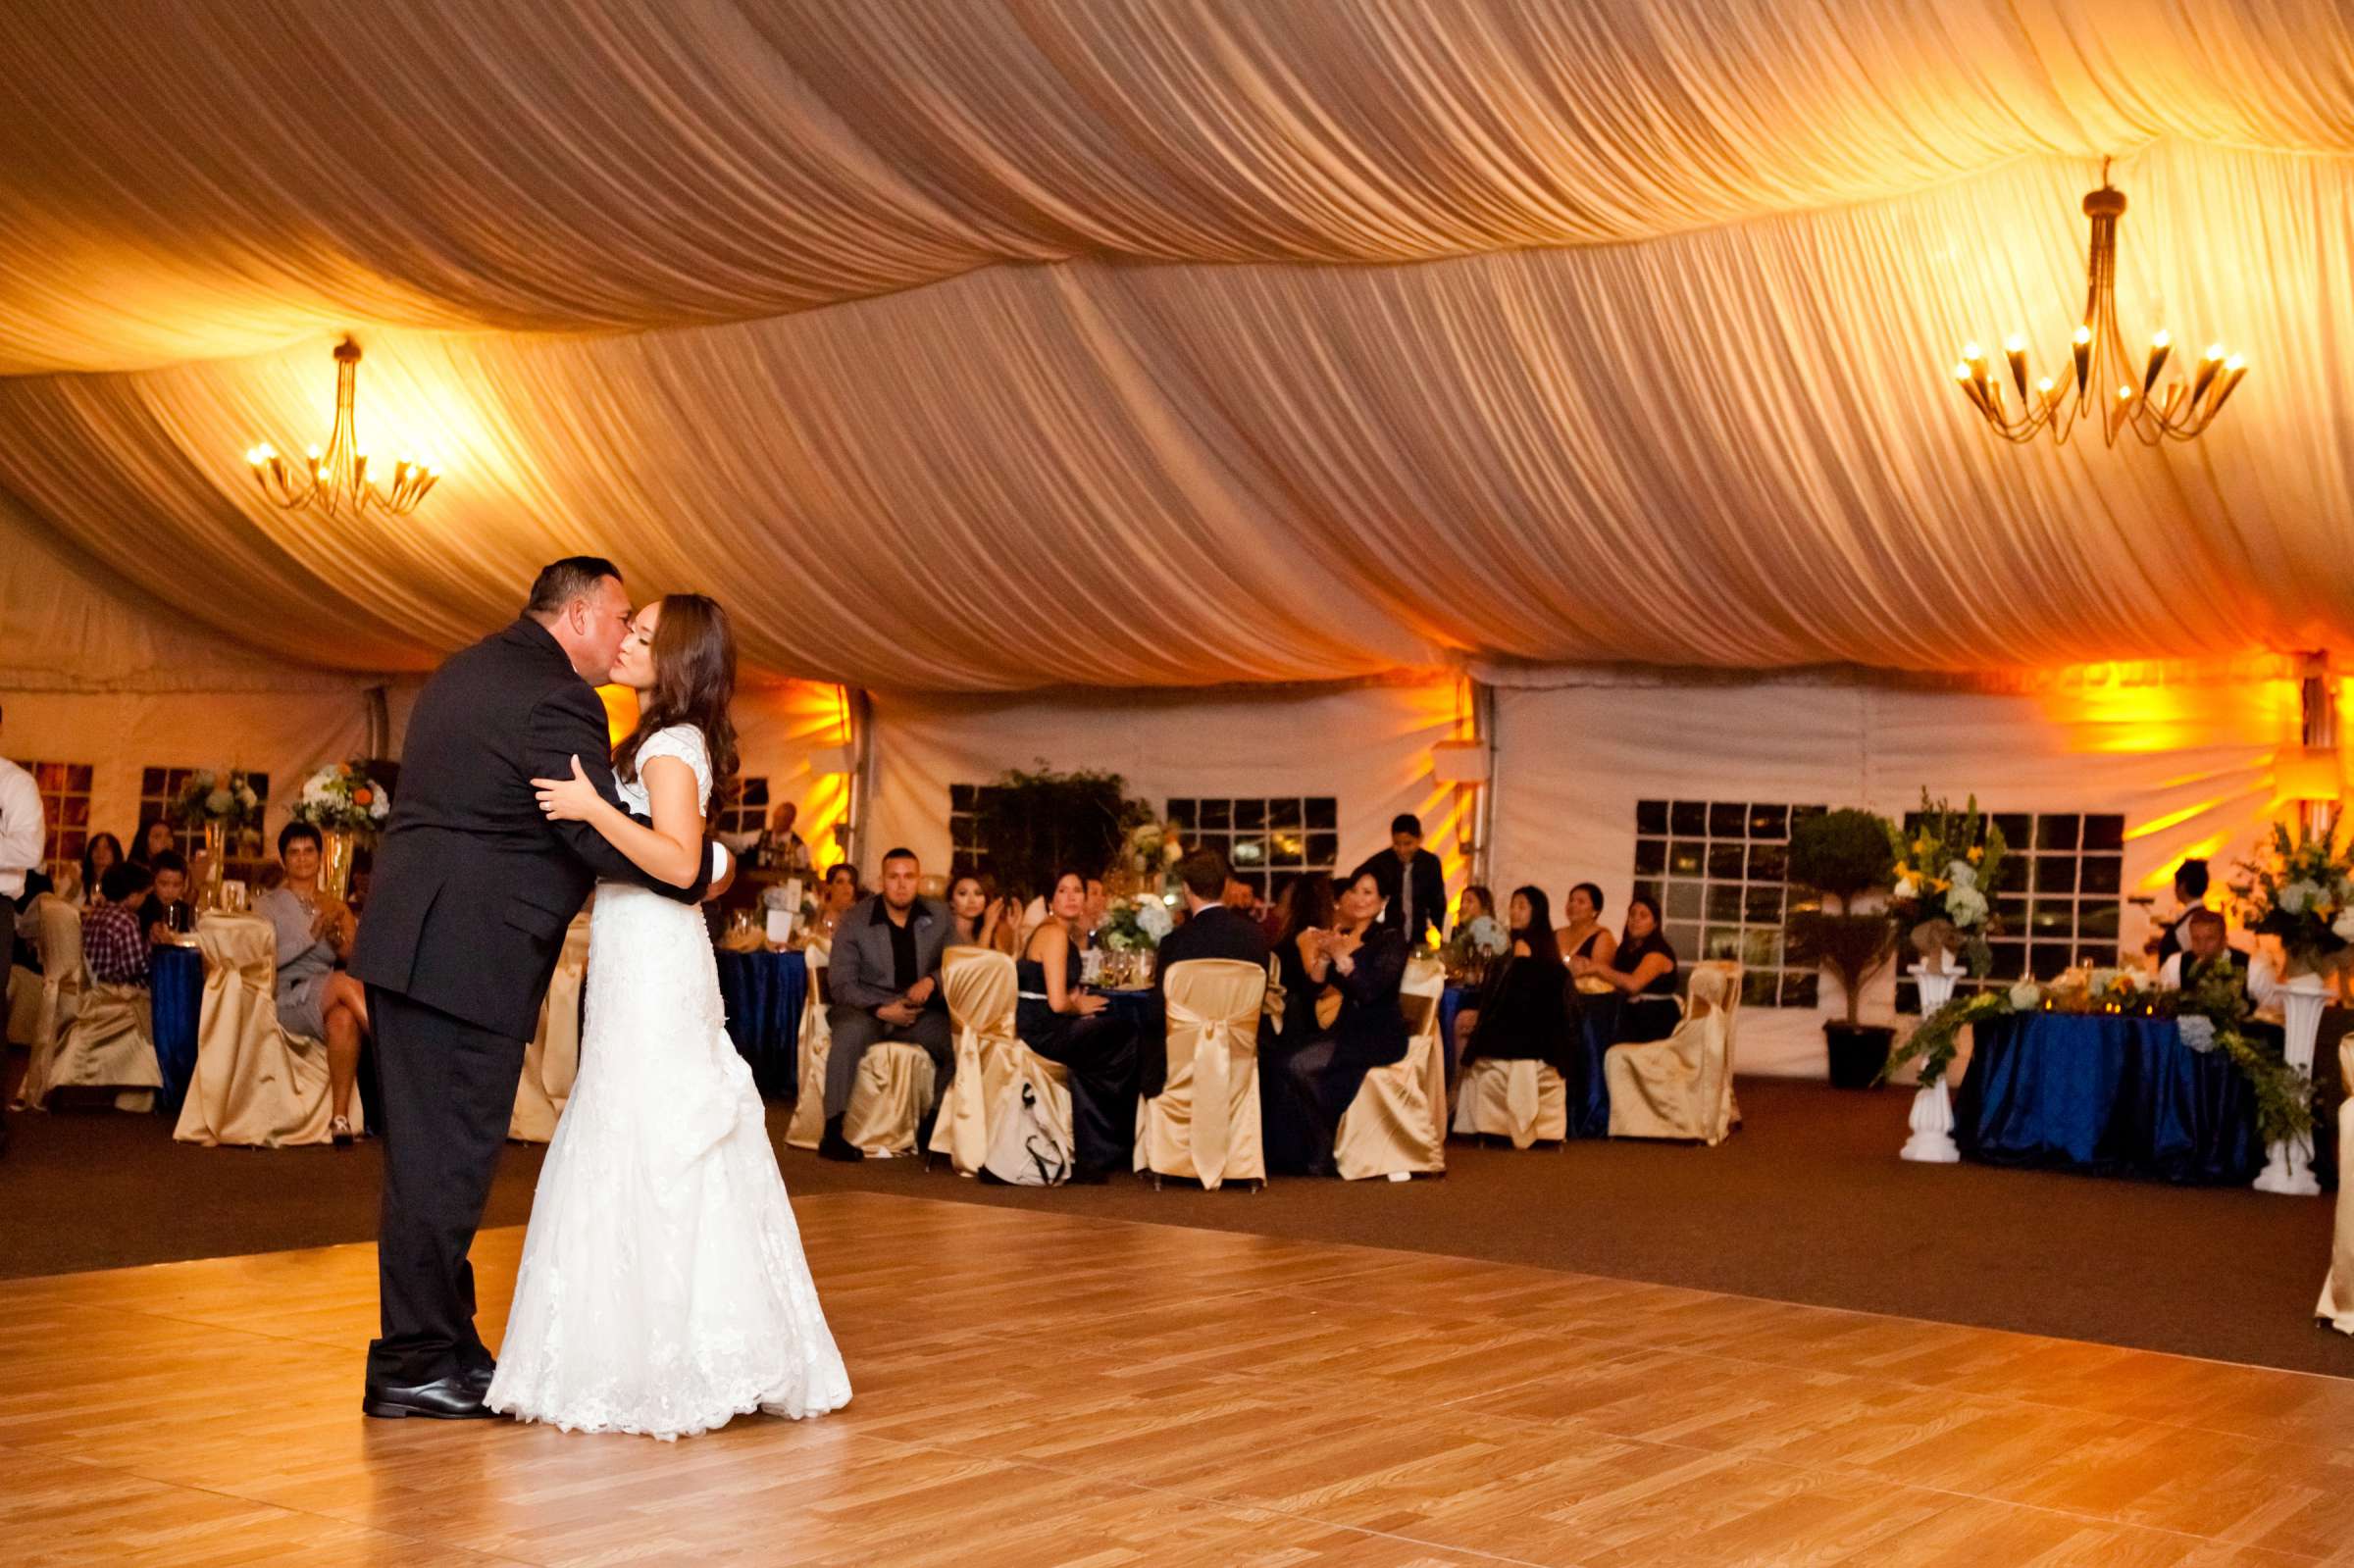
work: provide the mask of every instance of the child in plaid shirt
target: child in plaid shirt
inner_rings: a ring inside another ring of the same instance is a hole
[[[146,986],[149,978],[149,935],[140,925],[137,900],[153,881],[146,869],[128,862],[109,867],[102,878],[100,890],[103,901],[88,911],[83,920],[83,949],[85,962],[93,980],[109,984]]]

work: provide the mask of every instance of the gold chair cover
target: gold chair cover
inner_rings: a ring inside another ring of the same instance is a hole
[[[815,939],[806,945],[807,986],[797,1043],[796,1101],[785,1135],[788,1146],[814,1150],[821,1140],[824,1128],[824,1083],[830,1040],[825,981],[831,944]]]
[[[934,1095],[937,1075],[930,1055],[918,1044],[884,1041],[870,1045],[861,1058],[844,1122],[844,1138],[871,1157],[889,1157],[914,1154],[920,1122]]]
[[[1566,1088],[1562,1078],[1550,1064],[1534,1059],[1479,1058],[1462,1072],[1453,1127],[1459,1134],[1508,1138],[1515,1148],[1525,1149],[1538,1140],[1565,1140],[1567,1135]]]
[[[1335,1147],[1336,1164],[1343,1179],[1357,1180],[1442,1172],[1445,1168],[1446,1104],[1445,1054],[1439,1031],[1440,1005],[1445,986],[1444,967],[1432,959],[1409,960],[1401,988],[1401,1002],[1410,1029],[1407,1054],[1399,1062],[1372,1070],[1338,1124]]]
[[[1228,1180],[1265,1182],[1257,1068],[1257,1027],[1267,985],[1267,973],[1255,964],[1231,959],[1198,959],[1175,964],[1164,974],[1167,1076],[1162,1094],[1139,1102],[1135,1170],[1194,1179],[1213,1190]]]
[[[206,967],[195,1071],[175,1134],[176,1139],[207,1145],[231,1144],[270,1147],[328,1142],[331,1112],[326,1046],[320,1039],[289,1035],[279,1024],[275,998],[275,935],[269,920],[218,912],[200,918],[196,935]]]
[[[1611,1099],[1610,1133],[1613,1137],[1700,1140],[1713,1146],[1728,1136],[1733,1120],[1727,989],[1731,980],[1721,968],[1704,964],[1693,971],[1685,1019],[1668,1037],[1661,1041],[1612,1046],[1604,1058]]]
[[[2354,1033],[2340,1038],[2339,1063],[2347,1097],[2338,1108],[2339,1180],[2330,1266],[2316,1309],[2319,1320],[2344,1334],[2354,1335],[2354,1172],[2349,1172],[2350,1151],[2354,1151]]]
[[[519,1141],[544,1143],[550,1140],[577,1076],[580,1046],[581,1001],[590,941],[590,911],[585,908],[570,925],[542,1006],[534,1039],[528,1045],[507,1138]]]
[[[123,1111],[145,1114],[153,1109],[154,1091],[164,1085],[154,1044],[150,991],[140,986],[93,983],[82,992],[77,1013],[50,1060],[46,1081],[40,1087],[41,1098],[63,1087],[95,1087],[116,1088],[115,1107]],[[27,1104],[42,1103],[27,1095]]]
[[[26,970],[11,975],[11,1038],[16,1040],[20,998],[26,1016],[21,1040],[29,1046],[28,1067],[16,1097],[28,1106],[38,1108],[57,1080],[55,1059],[82,1005],[87,979],[81,952],[81,917],[74,906],[49,893],[34,902],[34,943],[44,971],[38,977]],[[137,1082],[160,1084],[160,1076]]]
[[[1073,1117],[1066,1068],[1038,1055],[1021,1041],[1014,1028],[1019,989],[1013,958],[990,949],[966,946],[947,949],[943,958],[943,988],[956,1037],[956,1069],[937,1116],[928,1151],[947,1155],[959,1175],[976,1176],[984,1163],[998,1116],[1015,1103],[1024,1084],[1031,1088],[1043,1118],[1067,1160],[1074,1145]]]

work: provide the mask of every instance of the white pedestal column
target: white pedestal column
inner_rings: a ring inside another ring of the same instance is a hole
[[[2285,1031],[2285,1058],[2290,1067],[2310,1083],[2321,1018],[2328,990],[2321,977],[2306,973],[2284,982],[2282,1001]],[[2321,1190],[2312,1170],[2312,1140],[2309,1134],[2270,1144],[2268,1163],[2251,1185],[2260,1191],[2291,1195],[2313,1195]]]
[[[1912,1162],[1956,1163],[1961,1157],[1953,1133],[1954,1121],[1950,1088],[1944,1074],[1934,1084],[1919,1087],[1909,1115],[1911,1136],[1901,1151],[1901,1157]],[[1917,982],[1923,1021],[1950,1000],[1961,972],[1947,959],[1941,959],[1934,968],[1922,962],[1910,966],[1908,972]]]

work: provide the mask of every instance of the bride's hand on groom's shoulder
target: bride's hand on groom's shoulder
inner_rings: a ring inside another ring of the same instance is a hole
[[[572,778],[563,780],[537,778],[532,781],[538,804],[550,821],[588,821],[595,807],[605,802],[588,778],[577,754],[571,758]]]

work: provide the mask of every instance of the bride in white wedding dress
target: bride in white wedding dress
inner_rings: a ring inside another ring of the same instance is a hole
[[[580,1070],[539,1177],[500,1357],[485,1401],[496,1411],[573,1431],[637,1433],[668,1440],[711,1430],[754,1409],[803,1419],[846,1404],[851,1390],[810,1276],[750,1073],[726,1034],[712,947],[699,910],[635,886],[602,883],[594,897]],[[638,612],[612,678],[640,690],[641,723],[614,759],[624,798],[654,825],[650,829],[613,808],[583,779],[534,782],[549,817],[586,821],[646,872],[688,886],[696,873],[712,787],[734,774],[734,642],[725,612],[702,595],[672,595]]]

